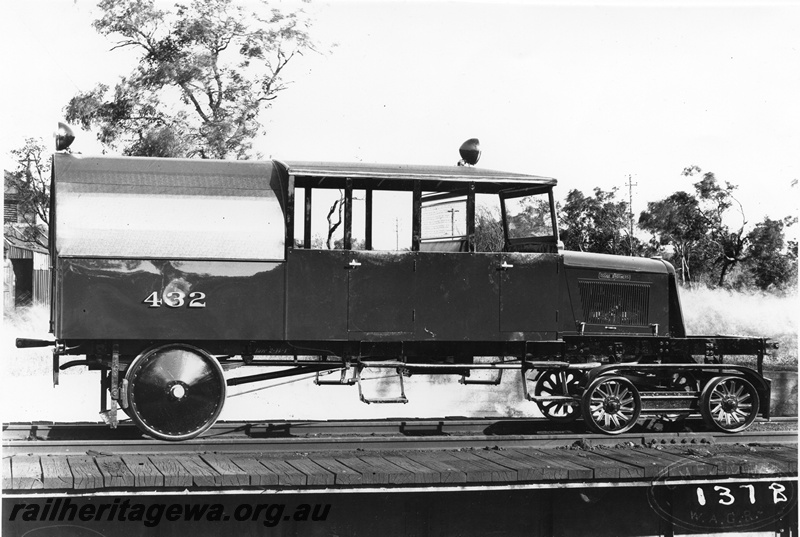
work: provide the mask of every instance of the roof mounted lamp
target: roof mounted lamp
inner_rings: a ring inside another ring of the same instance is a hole
[[[67,150],[75,138],[73,131],[68,125],[62,122],[58,122],[58,128],[55,134],[55,139],[56,151],[62,151]]]
[[[461,146],[459,150],[461,158],[458,163],[459,166],[475,166],[479,160],[481,155],[480,144],[478,138],[471,138],[464,142]]]

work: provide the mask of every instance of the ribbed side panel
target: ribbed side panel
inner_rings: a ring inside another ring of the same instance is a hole
[[[49,307],[51,298],[50,295],[51,289],[50,280],[51,270],[33,270],[33,300],[34,304],[45,305]]]
[[[579,281],[580,294],[585,322],[592,324],[643,326],[649,325],[649,284],[593,281]]]

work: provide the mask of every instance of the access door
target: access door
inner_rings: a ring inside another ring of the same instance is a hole
[[[414,311],[413,307],[414,287],[414,274],[416,254],[408,252],[364,251],[351,251],[346,253],[348,278],[348,330],[351,335],[351,339],[361,333],[381,333],[389,337],[393,334],[399,336],[412,334],[414,325]]]
[[[558,256],[554,254],[526,253],[510,253],[501,255],[498,267],[500,272],[500,331],[506,332],[532,333],[530,332],[553,332],[557,331],[559,298],[558,273]]]

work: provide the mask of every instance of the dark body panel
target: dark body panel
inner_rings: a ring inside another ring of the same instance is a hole
[[[293,249],[287,253],[287,340],[347,340],[347,308],[348,270],[346,257],[347,252],[342,250],[315,250]]]
[[[192,261],[95,259],[62,258],[60,262],[57,275],[60,295],[56,338],[68,339],[222,340],[281,339],[283,330],[283,302],[284,262]],[[163,297],[172,292],[182,294],[183,305],[178,306],[180,299],[167,300],[173,307],[164,303]],[[156,303],[144,301],[154,293],[162,303],[157,307],[153,307]]]
[[[415,297],[416,318],[414,339],[425,341],[475,341],[500,339],[499,328],[499,256],[495,254],[465,253],[426,253],[418,255]]]
[[[363,339],[368,337],[397,339],[410,337],[414,327],[414,295],[416,256],[400,252],[353,251],[348,253],[348,329],[351,339]]]
[[[534,332],[541,333],[549,333],[549,339],[556,339],[559,289],[558,282],[559,256],[551,254],[535,254],[511,253],[502,256],[502,262],[512,267],[500,270],[501,297],[500,306],[500,331],[505,332],[516,332],[528,339],[540,339],[523,335]]]

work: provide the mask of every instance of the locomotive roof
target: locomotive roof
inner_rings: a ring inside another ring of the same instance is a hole
[[[289,174],[303,177],[326,178],[377,179],[405,181],[410,180],[424,180],[502,184],[512,184],[517,186],[536,185],[551,186],[557,183],[556,179],[526,174],[506,172],[475,167],[461,166],[442,166],[420,165],[323,162],[297,161],[276,161],[284,166]]]

